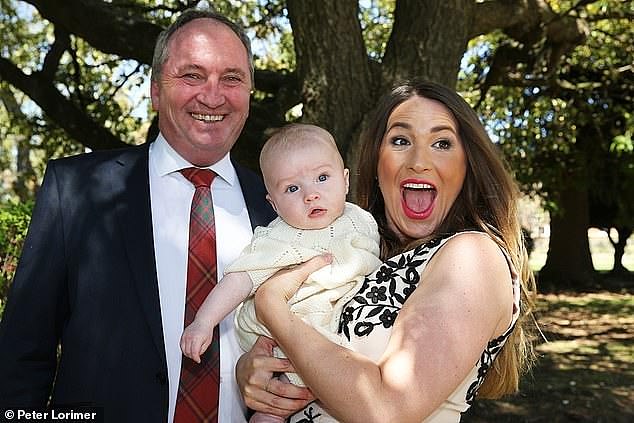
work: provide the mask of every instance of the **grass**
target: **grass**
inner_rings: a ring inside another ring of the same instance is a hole
[[[519,394],[499,400],[478,400],[462,421],[467,422],[624,422],[634,422],[634,299],[631,282],[625,282],[619,292],[572,293],[540,295],[536,315],[541,328],[548,341],[540,343],[537,348],[539,359],[536,367],[531,374],[523,379]]]

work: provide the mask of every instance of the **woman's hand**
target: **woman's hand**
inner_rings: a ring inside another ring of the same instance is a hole
[[[289,383],[283,382],[273,377],[275,372],[295,372],[288,360],[273,357],[273,349],[277,344],[270,338],[260,336],[250,351],[244,354],[239,360],[236,366],[236,377],[238,385],[246,405],[251,409],[260,412],[277,415],[285,418],[302,409],[315,398],[308,388],[302,388]]]
[[[332,262],[332,256],[329,254],[324,254],[312,258],[306,262],[286,270],[280,270],[272,276],[258,288],[255,294],[255,304],[256,316],[260,322],[270,329],[274,319],[278,319],[283,317],[282,312],[284,309],[288,311],[288,302],[308,277],[312,273]]]

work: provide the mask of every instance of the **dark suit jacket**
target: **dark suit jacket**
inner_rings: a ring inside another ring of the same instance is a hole
[[[87,405],[103,407],[106,422],[163,422],[167,420],[168,406],[167,374],[154,252],[148,176],[148,146],[144,145],[115,151],[94,153],[50,161],[40,191],[25,244],[0,327],[0,406],[44,406],[51,394],[51,405]],[[265,225],[276,216],[265,199],[265,189],[258,175],[235,165],[253,226]],[[56,358],[59,343],[61,348],[59,365]]]

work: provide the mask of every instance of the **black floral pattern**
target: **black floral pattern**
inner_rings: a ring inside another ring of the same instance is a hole
[[[385,282],[386,282],[392,279],[395,272],[394,269],[390,268],[391,267],[382,266],[377,272],[376,276],[376,280],[378,284]]]
[[[385,293],[387,289],[384,285],[380,287],[375,286],[371,288],[370,292],[366,293],[366,297],[374,304],[376,304],[380,301],[384,301],[388,298],[385,294]]]
[[[420,281],[420,275],[433,255],[453,235],[445,235],[385,261],[374,273],[366,277],[360,290],[345,306],[340,319],[338,332],[350,341],[352,337],[365,338],[375,330],[391,329],[403,304],[416,289]],[[477,372],[476,376],[467,389],[465,403],[470,406],[473,402],[478,390],[483,383],[486,375],[513,329],[514,323],[504,334],[488,343],[479,360],[476,364]],[[306,409],[292,417],[289,422],[334,422],[320,407],[318,403],[314,403]],[[515,304],[514,312],[519,308],[519,304]]]
[[[386,309],[381,314],[379,318],[379,319],[382,323],[384,328],[390,328],[394,323],[399,312]]]
[[[478,363],[477,379],[469,386],[465,401],[468,405],[472,405],[479,388],[484,384],[484,379],[493,362],[500,352],[510,334],[515,326],[515,322],[506,332],[499,337],[488,342],[487,347],[483,352]]]
[[[313,406],[309,406],[308,408],[303,410],[302,418],[300,420],[296,420],[297,423],[306,423],[319,422],[318,418],[322,416],[322,414],[314,410]]]
[[[401,308],[405,302],[415,290],[420,280],[420,276],[428,261],[433,255],[453,234],[436,238],[409,251],[386,260],[373,274],[367,276],[360,290],[345,307],[340,321],[339,332],[349,340],[351,336],[365,337],[372,333],[375,328],[380,327],[387,329],[392,327]],[[465,402],[471,405],[479,388],[483,384],[485,376],[512,331],[512,327],[501,336],[489,342],[486,348],[483,352],[477,365],[477,377],[469,387]]]
[[[369,335],[378,326],[388,329],[392,327],[400,309],[416,288],[420,279],[420,273],[435,250],[439,248],[443,238],[438,238],[385,261],[374,273],[366,277],[360,290],[344,308],[339,325],[339,333],[344,335],[347,339],[351,340],[351,333],[358,337],[363,337]]]

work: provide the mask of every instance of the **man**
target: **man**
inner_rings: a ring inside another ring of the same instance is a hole
[[[159,112],[159,136],[153,144],[50,161],[47,169],[0,328],[0,406],[45,407],[50,395],[50,406],[93,406],[102,408],[105,422],[170,422],[174,419],[182,360],[179,341],[182,332],[187,279],[190,208],[195,188],[179,171],[192,166],[214,170],[216,176],[211,185],[215,223],[218,275],[250,240],[253,227],[266,224],[276,216],[265,201],[265,191],[260,178],[231,162],[229,153],[246,122],[253,79],[253,68],[249,41],[242,30],[223,17],[209,11],[187,10],[160,36],[156,46],[152,69],[151,96],[153,108]],[[234,366],[240,352],[234,333],[232,314],[220,323],[220,398],[218,422],[243,422],[245,409],[235,383]]]

